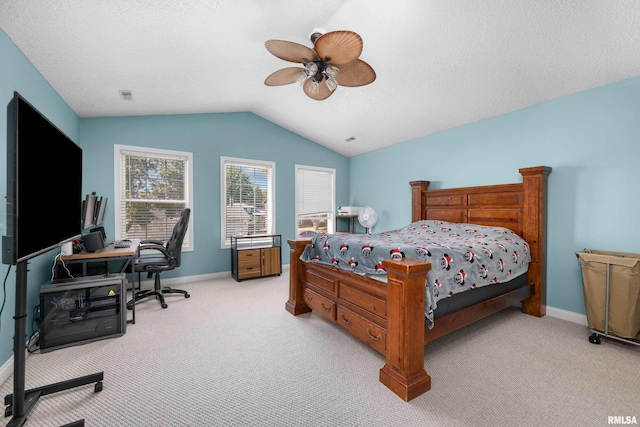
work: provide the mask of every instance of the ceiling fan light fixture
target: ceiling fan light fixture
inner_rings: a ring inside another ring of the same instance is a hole
[[[310,89],[309,88],[311,94],[317,95],[319,92],[319,84],[315,79],[311,82]]]
[[[301,71],[295,75],[294,78],[297,84],[301,86],[302,86],[309,76],[308,75],[306,72],[307,71]]]
[[[326,80],[326,84],[330,91],[333,91],[337,88],[338,84],[337,82],[334,78],[330,77],[327,76]]]
[[[324,72],[328,77],[329,78],[336,78],[339,72],[339,70],[337,67],[327,64],[325,68]]]
[[[312,61],[306,61],[305,63],[304,61],[305,69],[305,70],[308,76],[313,76],[317,74],[319,68],[317,63]]]

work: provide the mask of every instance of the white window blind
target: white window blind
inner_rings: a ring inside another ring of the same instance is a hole
[[[221,209],[222,247],[228,247],[230,243],[230,236],[237,235],[273,234],[275,218],[274,193],[274,185],[275,163],[225,157],[221,157],[222,190]]]
[[[145,240],[157,240],[166,242],[171,235],[174,225],[178,220],[183,209],[191,206],[190,174],[191,154],[171,151],[148,149],[127,149],[120,145],[117,151],[119,169],[116,196],[116,234],[118,239],[129,238]],[[183,243],[184,248],[191,248],[192,233],[188,232]],[[191,223],[189,229],[193,228]]]
[[[297,229],[298,234],[302,231],[331,232],[335,229],[334,225],[335,197],[335,170],[331,169],[306,166],[296,165],[296,201]]]

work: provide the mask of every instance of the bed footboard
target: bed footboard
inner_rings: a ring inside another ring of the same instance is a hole
[[[432,264],[425,263],[410,259],[404,259],[400,261],[384,260],[383,265],[388,274],[387,315],[387,342],[386,363],[380,371],[380,381],[395,393],[406,401],[410,400],[431,389],[431,379],[424,369],[425,293],[425,285],[426,275]]]
[[[306,304],[303,297],[303,290],[304,266],[303,262],[299,259],[306,245],[312,242],[309,240],[299,240],[295,241],[289,240],[288,242],[290,249],[289,299],[285,305],[286,310],[295,316],[301,314],[312,311]]]
[[[385,356],[387,363],[380,369],[379,380],[406,402],[431,389],[431,379],[424,368],[424,340],[425,280],[431,264],[411,259],[393,260],[383,260],[383,266],[387,272],[388,279],[386,284],[358,275],[338,270],[330,266],[305,263],[299,259],[304,247],[311,242],[307,240],[289,241],[290,251],[290,278],[289,299],[285,305],[286,310],[295,316],[315,309],[318,314],[341,326]]]

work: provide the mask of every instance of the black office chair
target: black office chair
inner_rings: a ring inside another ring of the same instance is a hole
[[[168,308],[163,295],[174,293],[179,294],[183,294],[185,298],[189,298],[190,294],[183,290],[175,289],[161,286],[160,274],[165,271],[173,270],[181,265],[181,251],[183,242],[188,226],[190,215],[190,209],[187,208],[182,211],[180,218],[173,228],[172,234],[166,244],[160,241],[154,240],[141,240],[138,253],[135,262],[134,267],[139,276],[138,283],[140,283],[140,274],[146,272],[148,279],[155,275],[154,289],[135,291],[134,299],[127,303],[128,309],[132,309],[135,299],[135,303],[145,298],[152,296],[159,300],[162,308]],[[152,251],[152,254],[142,254],[143,251]]]

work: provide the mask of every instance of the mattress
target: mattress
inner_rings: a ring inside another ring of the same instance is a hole
[[[412,258],[432,263],[432,269],[427,275],[425,295],[425,310],[426,324],[432,328],[435,312],[439,306],[456,295],[507,282],[526,273],[531,258],[528,243],[508,228],[429,220],[424,220],[412,223],[399,229],[371,234],[317,234],[304,250],[300,259],[306,262],[329,264],[348,271],[382,278],[386,273],[382,266],[382,259]]]

